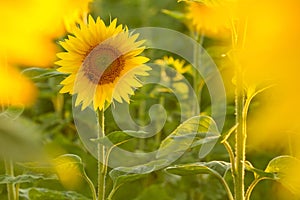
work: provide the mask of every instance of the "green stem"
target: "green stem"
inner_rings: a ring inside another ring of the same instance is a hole
[[[19,193],[20,183],[17,183],[15,187],[15,192],[16,200],[19,200]]]
[[[262,180],[263,179],[257,178],[259,179],[256,179],[251,183],[246,192],[245,196],[245,200],[250,200],[250,197],[252,192],[254,188],[258,183],[258,182]]]
[[[235,163],[234,154],[230,145],[227,141],[224,141],[222,142],[226,149],[229,155],[231,166],[231,170],[233,178],[234,180],[235,178],[235,170],[234,172],[235,167]]]
[[[97,200],[97,193],[95,189],[94,185],[87,175],[84,173],[84,176],[83,176],[86,181],[87,182],[90,189],[91,189],[93,200]]]
[[[236,124],[238,124],[238,126],[236,132],[236,144],[235,148],[236,152],[235,169],[235,199],[238,200],[244,200],[244,187],[245,165],[245,158],[246,136],[246,113],[244,113],[244,106],[245,98],[243,88],[243,81],[241,68],[236,62],[236,88],[235,93],[236,115]]]
[[[161,142],[162,132],[164,130],[162,130],[158,132],[157,133],[155,136],[155,143],[158,148]],[[161,96],[159,100],[159,104],[163,106],[164,106],[165,102],[165,97],[163,96]],[[157,127],[161,121],[160,117],[161,119],[161,117],[159,114],[158,117],[156,119],[157,121],[155,123],[156,127],[157,129]]]
[[[117,187],[113,187],[113,188],[110,193],[107,199],[108,200],[112,200],[112,198],[116,192],[123,184],[122,184]]]
[[[198,72],[198,68],[199,68],[201,63],[200,62],[199,55],[202,55],[202,52],[200,48],[199,49],[199,44],[202,45],[204,40],[204,34],[198,35],[194,36],[197,42],[197,43],[194,48],[194,61],[195,69],[194,67],[193,87],[194,91],[195,91],[198,102],[196,102],[198,105],[194,105],[195,107],[196,108],[199,106],[201,106],[201,92],[203,85],[203,81],[200,80],[200,76]],[[193,109],[196,111],[198,109]],[[196,115],[199,113],[195,113]]]
[[[106,174],[107,172],[106,167],[105,146],[99,143],[98,144],[98,200],[105,200],[106,180]],[[103,111],[99,111],[98,113],[99,125],[101,122],[101,131],[98,132],[98,139],[103,138],[105,135],[105,120],[104,109]]]
[[[214,174],[220,181],[224,187],[228,195],[229,200],[234,200],[233,196],[229,187],[224,178],[217,173],[214,173]]]
[[[142,99],[139,105],[138,112],[138,116],[139,120],[140,120],[143,121],[141,120],[145,121],[145,112],[146,102],[143,100]],[[141,139],[140,141],[139,139],[139,145],[138,143],[139,149],[144,150],[145,146],[145,140]],[[143,126],[144,126],[144,124],[140,124]]]
[[[9,183],[7,184],[8,200],[16,200],[16,191],[15,187],[13,183]],[[6,174],[12,176],[13,178],[14,174],[14,170],[13,163],[11,160],[7,159],[6,158],[4,162],[5,166],[5,170]]]
[[[233,49],[232,58],[235,68],[235,76],[236,80],[235,97],[236,121],[237,126],[235,140],[235,156],[236,154],[235,161],[234,178],[234,182],[235,200],[245,200],[244,178],[245,174],[246,138],[246,126],[247,112],[248,108],[245,109],[245,95],[243,86],[244,86],[243,76],[243,72],[242,67],[238,59],[237,53],[244,48],[245,44],[247,28],[247,19],[238,19],[240,20],[235,22],[232,18],[231,22],[232,34],[232,43]]]

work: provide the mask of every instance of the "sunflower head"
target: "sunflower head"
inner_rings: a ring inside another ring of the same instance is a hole
[[[163,66],[169,66],[175,68],[177,72],[181,73],[182,74],[188,73],[192,73],[192,68],[190,64],[185,65],[185,61],[183,60],[175,59],[171,56],[164,56],[163,59],[159,59],[154,62],[156,63]]]
[[[198,2],[188,1],[190,2],[186,2],[187,10],[186,16],[187,20],[191,22],[191,26],[193,30],[200,34],[203,34],[210,37],[228,37],[230,33],[230,28],[228,8],[218,5],[208,5]]]
[[[60,83],[64,86],[61,90],[62,93],[78,94],[75,104],[76,106],[82,103],[82,110],[92,103],[95,110],[99,109],[102,110],[114,100],[121,103],[124,101],[129,103],[129,96],[134,93],[134,88],[142,86],[136,77],[137,75],[146,76],[151,68],[143,64],[150,60],[140,55],[144,49],[142,45],[145,41],[137,41],[139,34],[130,34],[128,30],[121,25],[117,26],[117,19],[113,20],[107,27],[102,20],[98,17],[96,21],[89,15],[87,24],[81,22],[79,26],[73,30],[73,35],[67,36],[69,38],[59,44],[67,51],[56,54],[61,60],[57,61],[56,64],[62,66],[57,70],[70,75]]]
[[[0,65],[0,106],[29,106],[33,104],[35,99],[37,95],[37,90],[33,83],[19,72],[18,70],[11,66],[5,65],[4,66],[4,67]]]

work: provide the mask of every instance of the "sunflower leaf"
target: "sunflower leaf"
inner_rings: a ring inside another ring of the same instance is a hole
[[[108,145],[112,143],[113,144],[118,144],[128,140],[134,137],[128,134],[128,132],[124,131],[115,131],[110,133],[104,137],[102,138],[92,139],[92,141],[103,144],[104,145]]]
[[[192,175],[201,174],[210,174],[217,175],[217,174],[223,177],[230,168],[231,166],[231,164],[227,162],[221,161],[213,161],[209,162],[201,162],[186,164],[181,165],[177,165],[170,167],[166,168],[166,171],[172,174],[174,174],[182,176]]]
[[[115,188],[117,188],[123,184],[127,182],[129,182],[137,180],[144,177],[148,174],[154,171],[162,166],[167,163],[167,160],[155,160],[146,164],[130,167],[118,167],[111,170],[109,174],[112,179],[114,187]]]
[[[187,120],[181,124],[167,137],[162,141],[157,153],[157,158],[163,158],[172,156],[173,157],[178,157],[182,155],[186,150],[194,146],[202,144],[202,146],[199,153],[199,157],[204,157],[208,153],[209,153],[214,146],[218,139],[220,135],[216,124],[212,118],[208,116],[196,116]],[[199,138],[202,133],[204,135]]]
[[[297,174],[299,174],[300,162],[297,158],[290,156],[280,156],[271,160],[265,170],[265,172],[272,173],[275,175],[274,180],[278,181],[292,192],[298,195],[300,195],[300,180]]]
[[[29,188],[25,189],[20,189],[20,197],[22,197],[27,200],[38,200],[42,199],[53,200],[88,200],[91,198],[88,198],[76,192],[72,191],[60,191],[52,190],[44,188]]]
[[[36,174],[37,175],[29,174],[25,174],[14,177],[9,175],[0,175],[0,184],[14,183],[12,184],[20,183],[33,182],[39,180],[48,180],[57,179],[57,177],[53,176],[47,176]]]

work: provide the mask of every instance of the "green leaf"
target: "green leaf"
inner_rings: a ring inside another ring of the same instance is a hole
[[[168,9],[162,9],[162,13],[166,14],[171,17],[179,20],[183,20],[185,17],[184,13],[176,11],[166,10]]]
[[[219,175],[223,177],[230,168],[231,166],[231,164],[227,162],[221,161],[213,161],[209,162],[201,162],[193,163],[189,164],[177,165],[170,167],[166,168],[166,171],[170,173],[182,176],[190,175],[203,174],[208,174]]]
[[[171,137],[175,140],[184,140],[188,138],[194,138],[194,140],[191,145],[190,148],[193,148],[203,144],[216,142],[220,137],[220,135],[216,135],[215,133],[200,133],[194,132],[196,133],[192,133],[180,136],[177,136]]]
[[[42,175],[25,174],[21,175],[18,176],[14,177],[13,177],[9,175],[1,175],[0,178],[0,184],[14,183],[14,184],[18,183],[33,182],[37,180],[50,180],[57,179],[57,177],[53,176],[47,177],[43,175]]]
[[[218,139],[220,134],[216,125],[213,119],[208,116],[196,116],[187,120],[181,124],[167,137],[162,141],[157,153],[157,158],[161,159],[166,158],[175,157],[175,158],[180,156],[188,149],[195,146],[202,144],[202,146],[199,153],[199,157],[204,157],[208,153],[209,153],[214,146]]]
[[[290,156],[280,156],[271,160],[265,170],[265,172],[273,173],[275,176],[275,180],[279,182],[287,188],[292,192],[298,195],[300,195],[300,181],[299,176],[300,160],[294,157]]]
[[[30,188],[26,189],[20,189],[20,197],[22,197],[26,199],[27,200],[39,200],[43,199],[48,200],[90,200],[90,198],[88,198],[76,192],[72,191],[59,191],[42,188]]]
[[[145,132],[141,131],[117,131],[110,133],[102,138],[97,139],[93,139],[91,140],[102,144],[106,146],[111,146],[111,144],[115,144],[116,145],[127,141],[133,138],[133,136],[137,136],[138,137],[139,135],[146,134]]]
[[[111,170],[109,174],[112,179],[114,184],[114,188],[118,188],[121,185],[127,182],[135,181],[136,180],[144,177],[148,174],[154,171],[164,165],[164,164],[168,162],[165,160],[157,160],[149,162],[145,165],[141,165],[132,167],[118,167]]]
[[[55,174],[55,172],[52,165],[49,163],[31,162],[19,162],[21,163],[16,163],[26,169],[27,172],[37,174],[43,174],[45,176],[49,176]]]
[[[54,159],[54,164],[55,162],[56,167],[66,168],[66,170],[71,170],[67,168],[77,169],[80,173],[84,174],[84,169],[82,161],[80,157],[76,155],[72,154],[64,154]]]

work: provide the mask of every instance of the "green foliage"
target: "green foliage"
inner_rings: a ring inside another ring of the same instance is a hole
[[[185,151],[191,147],[194,147],[202,144],[204,148],[202,148],[198,155],[206,154],[213,148],[214,144],[219,138],[220,134],[213,119],[207,116],[196,116],[187,120],[181,124],[167,137],[162,141],[157,155],[158,158],[162,158],[167,157],[171,155],[173,156],[180,155]]]
[[[29,174],[24,174],[22,175],[18,175],[20,176],[13,177],[9,175],[1,175],[0,178],[0,184],[4,184],[11,183],[15,184],[20,183],[24,183],[33,182],[42,179],[42,180],[46,180],[57,179],[56,177],[47,177],[43,175],[41,175],[35,174],[37,175]]]
[[[217,119],[209,116],[212,111],[210,95],[205,83],[200,95],[199,106],[202,112],[180,123],[181,115],[191,116],[181,112],[180,104],[170,89],[157,85],[149,84],[135,91],[135,95],[131,97],[129,108],[132,119],[138,124],[143,126],[149,124],[152,120],[147,112],[154,104],[160,104],[166,109],[166,122],[163,128],[153,137],[146,138],[148,133],[141,131],[120,130],[115,121],[111,111],[118,103],[113,104],[105,110],[105,137],[91,140],[95,147],[99,144],[107,146],[108,155],[117,147],[134,152],[157,152],[155,159],[142,165],[126,167],[108,168],[107,187],[109,200],[153,200],[218,200],[231,199],[233,190],[232,171],[228,149],[224,148],[224,144],[234,147],[234,135],[238,126],[235,122],[235,112],[234,99],[228,94],[226,119],[224,131],[219,130],[216,123]],[[56,71],[56,65],[51,68],[40,68],[34,67],[25,69],[21,72],[34,82],[39,91],[37,102],[32,108],[16,107],[0,108],[0,155],[4,158],[12,158],[15,162],[15,175],[6,175],[5,166],[0,163],[0,199],[7,199],[7,193],[6,184],[18,185],[20,200],[86,200],[94,198],[97,180],[97,160],[88,151],[78,136],[72,113],[72,99],[71,95],[59,93],[60,83],[66,75]],[[180,4],[173,0],[156,0],[152,1],[140,0],[127,1],[123,0],[95,0],[90,4],[92,15],[99,16],[107,22],[116,17],[119,23],[127,24],[129,29],[140,27],[154,26],[167,28],[192,35],[186,25],[184,2],[192,1],[197,2],[210,6],[221,6],[236,0],[179,0]],[[248,189],[247,198],[253,193],[253,199],[264,197],[268,199],[276,199],[272,183],[258,184],[261,180],[274,180],[289,190],[295,199],[300,195],[300,186],[299,177],[292,174],[298,174],[300,165],[298,159],[290,156],[276,156],[289,153],[281,149],[265,152],[261,149],[252,150],[250,145],[245,166],[247,171],[245,181]],[[230,43],[211,38],[204,37],[203,47],[216,63],[222,74],[231,71],[229,57]],[[173,77],[164,70],[155,75],[160,78],[172,81],[171,86],[183,96],[188,96],[189,92],[179,80],[185,78],[192,86],[195,77],[193,73]],[[72,175],[81,177],[80,182],[80,188],[70,189],[62,182],[54,163],[56,163],[63,174],[75,169],[76,173]],[[268,85],[259,86],[245,86],[245,111],[246,115],[252,99],[272,86]],[[151,58],[151,62],[165,55],[180,56],[159,50],[146,49],[144,55]],[[81,115],[81,122],[91,130],[95,128],[95,122]],[[162,112],[155,112],[152,124],[157,125],[163,118]],[[227,87],[228,92],[234,93],[233,87]],[[121,119],[126,123],[128,119]],[[170,159],[175,162],[169,163]]]
[[[42,199],[53,200],[90,200],[90,199],[76,192],[72,191],[63,191],[51,190],[43,188],[39,188],[33,187],[35,188],[21,189],[20,192],[20,197],[24,198],[26,200],[38,200]]]
[[[188,175],[203,174],[210,174],[214,175],[218,174],[223,177],[231,167],[231,164],[223,161],[213,161],[209,162],[201,162],[188,164],[178,165],[171,167],[166,168],[166,171],[173,174],[184,176]]]

